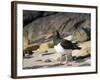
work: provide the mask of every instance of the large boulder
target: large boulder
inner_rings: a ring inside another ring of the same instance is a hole
[[[83,49],[79,50],[73,50],[72,52],[72,56],[80,57],[84,56],[91,55],[91,41],[87,41],[87,42],[80,43],[79,46]]]
[[[46,16],[39,17],[38,14],[40,15],[39,13],[37,14],[34,13],[34,17],[33,18],[37,16],[38,16],[38,18],[33,20],[32,22],[25,26],[24,27],[24,34],[27,30],[28,34],[28,40],[29,38],[30,42],[33,42],[35,38],[40,37],[42,35],[43,35],[47,34],[51,32],[51,33],[56,30],[59,30],[60,33],[65,36],[72,35],[75,30],[77,32],[77,28],[80,32],[82,31],[82,33],[80,33],[86,37],[83,38],[88,38],[87,37],[84,31],[81,30],[81,28],[85,27],[86,29],[87,27],[90,28],[90,14],[80,13],[64,13],[66,12],[59,13],[61,12],[56,13],[48,12],[49,13],[45,12],[43,13],[42,11],[42,15],[46,14],[44,15]],[[81,36],[77,33],[76,33],[74,33],[79,35],[77,36]],[[84,41],[83,39],[81,40]]]
[[[73,40],[79,42],[84,42],[90,40],[91,35],[90,34],[91,30],[90,32],[90,28],[88,31],[88,28],[83,28],[79,30],[78,30],[73,33]]]
[[[50,49],[48,48],[53,48],[53,43],[49,42],[45,42],[47,43],[41,43],[38,49],[38,51],[44,51]]]

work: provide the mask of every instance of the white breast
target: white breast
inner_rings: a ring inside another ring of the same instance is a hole
[[[54,47],[58,54],[59,53],[64,53],[64,49],[61,47],[60,42],[58,45],[54,46]]]
[[[72,52],[72,50],[70,49],[63,49],[61,45],[60,46],[60,42],[58,45],[54,46],[54,50],[55,49],[57,53],[63,54],[67,53],[65,54],[69,53],[68,54]]]

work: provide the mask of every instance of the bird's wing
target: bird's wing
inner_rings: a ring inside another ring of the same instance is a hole
[[[61,42],[61,46],[65,49],[72,49],[73,47],[73,43],[71,41],[63,39]]]

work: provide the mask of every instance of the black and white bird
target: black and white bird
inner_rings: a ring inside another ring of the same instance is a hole
[[[72,41],[68,40],[62,38],[58,30],[54,32],[53,34],[53,38],[54,48],[56,51],[56,52],[61,54],[60,60],[60,64],[62,61],[62,57],[63,55],[66,56],[66,62],[64,63],[66,63],[72,60],[72,50],[77,50],[75,49],[79,50],[82,48],[77,46],[79,45],[76,44],[79,44],[74,42],[74,44]]]

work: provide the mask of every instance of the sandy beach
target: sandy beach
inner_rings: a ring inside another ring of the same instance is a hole
[[[51,48],[46,51],[38,52],[40,51],[34,51],[34,54],[30,56],[27,56],[23,58],[23,69],[35,69],[42,68],[57,67],[67,67],[65,68],[70,67],[79,67],[86,66],[90,66],[91,62],[91,61],[90,57],[87,57],[83,59],[74,60],[68,63],[64,63],[60,64],[59,61],[60,63],[59,59],[61,55],[57,53],[56,52],[54,49],[55,48]],[[62,62],[65,62],[65,57],[63,57]]]

